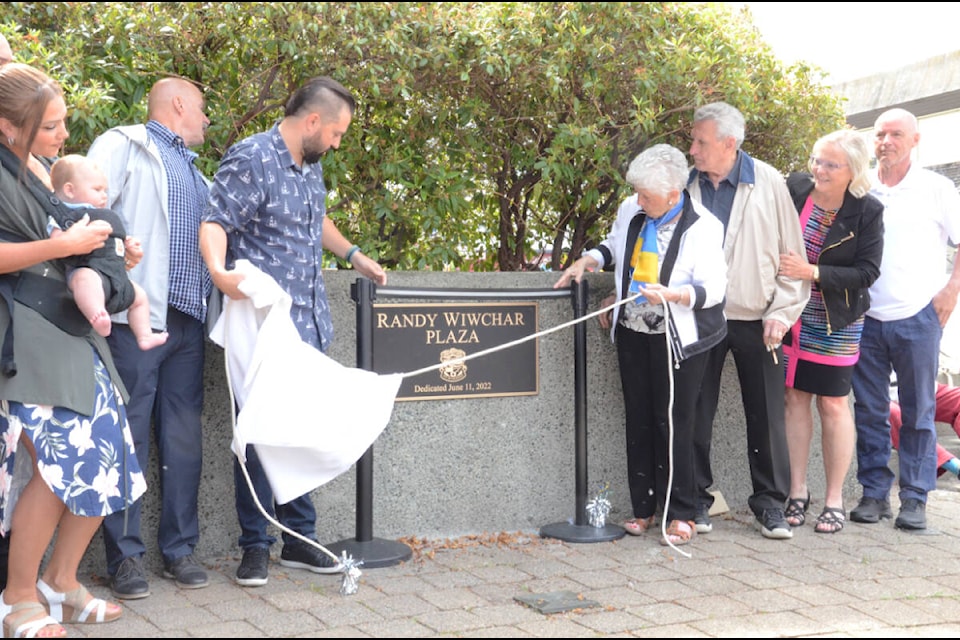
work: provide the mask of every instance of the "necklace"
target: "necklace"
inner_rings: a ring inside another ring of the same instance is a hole
[[[820,197],[812,196],[813,203],[819,208],[825,212],[831,212],[836,213],[842,205],[842,197],[839,203],[835,206],[832,205],[832,202],[827,203],[828,199],[822,196]]]

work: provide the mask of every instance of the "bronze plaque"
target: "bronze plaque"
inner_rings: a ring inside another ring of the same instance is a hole
[[[404,378],[397,396],[397,401],[535,395],[539,392],[538,340],[534,338],[466,360],[457,360],[537,334],[538,306],[536,302],[489,303],[373,304],[373,370],[381,374],[410,373],[434,366],[426,372]]]

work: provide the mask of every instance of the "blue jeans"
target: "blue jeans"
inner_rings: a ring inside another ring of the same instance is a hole
[[[316,519],[316,511],[309,493],[301,496],[285,504],[275,504],[273,494],[268,479],[253,445],[247,445],[246,450],[246,467],[260,503],[268,513],[286,527],[312,540],[316,539],[315,523]],[[240,548],[245,550],[257,547],[267,548],[276,542],[276,538],[267,534],[268,522],[255,503],[252,496],[239,459],[235,457],[234,465],[236,509],[241,530],[239,541]],[[282,537],[284,544],[301,542],[283,531]]]
[[[925,502],[927,493],[935,488],[937,473],[935,410],[936,379],[939,365],[939,352],[942,329],[933,306],[929,304],[914,316],[901,320],[882,322],[867,316],[861,340],[859,361],[855,367],[852,381],[855,400],[855,417],[857,436],[857,479],[863,487],[863,497],[887,500],[895,477],[889,466],[892,445],[890,435],[889,412],[891,370],[896,373],[903,424],[900,431],[899,456],[900,499],[914,498]]]
[[[148,467],[152,424],[158,451],[160,486],[147,489],[161,502],[157,539],[162,556],[167,563],[192,553],[199,539],[198,497],[202,463],[202,440],[201,417],[204,395],[203,379],[205,348],[204,323],[169,307],[167,314],[168,339],[164,344],[146,351],[140,350],[135,337],[127,325],[115,323],[108,341],[117,370],[129,394],[126,410],[138,460],[146,475]],[[145,547],[141,534],[142,497],[125,511],[115,512],[104,519],[103,528],[108,574],[115,575],[120,564],[127,557],[144,555]]]

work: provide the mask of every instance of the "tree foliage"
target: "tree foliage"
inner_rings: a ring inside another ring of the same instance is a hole
[[[241,137],[273,125],[289,93],[308,77],[325,73],[343,82],[359,99],[358,113],[340,149],[324,158],[331,214],[345,233],[388,266],[401,269],[458,268],[518,270],[543,248],[551,249],[555,269],[604,237],[619,203],[628,193],[622,177],[631,158],[652,143],[666,142],[686,151],[694,108],[721,99],[741,109],[748,120],[744,149],[785,172],[801,168],[816,137],[844,125],[841,105],[820,82],[822,71],[800,64],[785,68],[761,39],[747,13],[735,13],[719,3],[389,3],[153,3],[8,2],[0,8],[0,29],[8,36],[18,59],[44,68],[64,85],[71,109],[69,151],[84,152],[95,136],[112,126],[145,120],[145,96],[156,78],[175,73],[203,85],[212,123],[199,162],[209,176],[225,150]]]

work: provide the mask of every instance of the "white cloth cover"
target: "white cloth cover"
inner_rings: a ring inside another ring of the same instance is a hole
[[[278,503],[286,503],[332,480],[353,465],[374,442],[389,422],[402,374],[382,375],[361,369],[345,367],[301,340],[290,316],[291,299],[275,280],[244,260],[238,260],[235,268],[246,276],[239,287],[248,297],[240,300],[226,298],[224,309],[210,334],[210,339],[225,349],[230,386],[239,409],[231,448],[241,462],[246,462],[246,444],[254,444]]]

